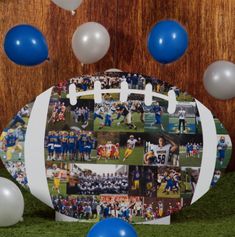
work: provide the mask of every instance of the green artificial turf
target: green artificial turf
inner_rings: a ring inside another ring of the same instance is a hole
[[[218,237],[222,237],[235,236],[235,172],[233,173],[229,173],[220,180],[217,186],[206,195],[193,205],[176,214],[172,218],[172,225],[168,226],[138,225],[134,226],[138,233],[139,237],[189,237]],[[67,237],[81,237],[86,236],[92,224],[80,223],[62,223],[54,222],[54,212],[50,209],[34,198],[28,193],[28,192],[22,191],[25,199],[25,206],[24,221],[12,227],[0,229],[0,237]],[[9,178],[5,171],[0,170],[0,175]]]

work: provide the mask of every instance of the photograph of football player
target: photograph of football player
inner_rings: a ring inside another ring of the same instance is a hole
[[[32,104],[31,106],[29,105],[25,105],[15,116],[11,122],[10,121],[9,127],[13,128],[13,127],[21,125],[22,126],[26,124],[27,124],[29,116],[30,116],[31,108]]]
[[[157,184],[156,179],[157,181],[157,167],[143,166],[129,166],[129,195],[137,196],[156,197]]]
[[[70,84],[74,84],[76,86],[76,90],[77,92],[90,90],[94,89],[94,84],[95,80],[98,80],[98,77],[96,77],[89,75],[83,75],[85,76],[81,76],[72,78],[68,81],[67,80],[63,81],[59,81],[59,83],[53,88],[52,95],[53,99],[57,100],[60,99],[66,99],[69,92],[69,86]]]
[[[90,99],[79,99],[77,104],[73,106],[70,104],[70,100],[65,98],[60,99],[56,99],[52,96],[50,100],[48,111],[47,130],[61,130],[62,127],[65,131],[72,128],[76,128],[76,130],[82,130],[91,131],[93,130],[94,104],[94,100]]]
[[[70,165],[70,172],[68,181],[67,186],[67,193],[70,194],[91,195],[108,194],[128,194],[128,166],[118,165],[106,165],[104,170],[104,165],[90,164],[79,164],[75,163]]]
[[[121,133],[113,132],[105,132],[101,131],[97,133],[97,163],[104,164],[117,164],[142,165],[143,163],[144,145],[143,147],[144,139],[144,133],[127,133],[119,132]]]
[[[150,135],[148,139],[150,139],[145,142],[145,147],[144,164],[149,165],[163,166],[170,165],[178,165],[178,149],[179,147],[175,137],[165,134],[161,136],[158,136]]]
[[[81,123],[81,125],[80,125],[82,129],[85,129],[89,124],[90,113],[90,109],[86,106],[86,107],[81,106],[83,107],[76,107],[73,111],[73,117],[75,121],[75,123]]]
[[[66,194],[66,190],[67,172],[67,164],[65,163],[60,163],[46,162],[46,172],[50,194],[53,195],[51,196],[60,194],[65,196]]]
[[[96,104],[94,112],[94,131],[107,131],[124,132],[128,131],[137,132],[144,132],[144,111],[143,106],[141,101],[133,100],[128,100],[128,102],[120,102],[116,100],[109,101],[105,100],[100,104]]]
[[[15,116],[11,122],[10,121],[9,127],[14,128],[15,126],[19,126],[19,125],[23,126],[27,124],[28,122],[28,121],[32,106],[32,104],[30,105],[25,105]]]
[[[156,132],[167,131],[168,127],[169,115],[167,111],[167,106],[168,106],[166,101],[158,99],[159,100],[154,100],[151,106],[145,106],[145,132]]]
[[[4,131],[1,136],[1,151],[3,159],[6,159],[6,161],[14,161],[19,160],[22,158],[23,146],[22,148],[23,142],[23,141],[20,142],[19,137],[19,130],[21,130],[21,126],[13,130],[12,128],[11,128]]]
[[[57,123],[63,121],[65,121],[65,117],[66,107],[64,101],[62,104],[59,100],[57,103],[56,101],[52,107],[52,112],[51,116],[48,121],[48,123],[54,123],[52,124]]]
[[[215,187],[216,183],[217,184],[221,177],[222,173],[220,170],[215,170],[212,180],[211,184],[211,188]]]
[[[136,112],[140,114],[140,121],[144,124],[145,122],[144,117],[145,115],[144,102],[139,100],[133,100],[132,106],[131,109],[132,112]],[[128,99],[131,99],[131,97],[130,95]],[[143,99],[142,97],[141,99]]]
[[[181,91],[178,87],[174,86],[173,86],[165,81],[159,80],[161,79],[151,77],[147,77],[146,80],[146,84],[149,83],[151,83],[155,92],[160,93],[166,95],[170,91],[168,90],[172,90],[175,92],[177,99],[177,101],[180,101],[185,102],[185,101],[189,102],[193,102],[194,100],[194,98],[186,92],[185,91]]]
[[[181,175],[180,168],[176,167],[169,167],[166,166],[162,167],[158,167],[158,174],[157,183],[158,181],[157,190],[157,197],[160,198],[180,198],[180,185]]]
[[[6,168],[13,178],[20,184],[24,187],[24,188],[29,189],[27,175],[26,177],[26,172],[25,165],[24,161],[6,161],[4,164]]]
[[[99,79],[98,77],[87,75],[83,75],[85,76],[75,77],[70,79],[70,84],[75,84],[77,92],[90,90],[94,89],[94,82]]]
[[[100,161],[105,160],[105,162],[106,162],[110,160],[112,161],[119,160],[120,156],[119,145],[119,143],[117,143],[113,144],[112,141],[108,141],[103,145],[98,145],[97,152],[97,160]]]
[[[201,165],[202,156],[203,148],[203,138],[201,134],[197,134],[193,135],[192,134],[188,134],[186,135],[181,135],[179,138],[180,146],[179,150],[180,162],[180,166],[189,167],[200,167]]]
[[[140,137],[137,139],[136,140],[134,135],[130,135],[129,139],[127,141],[126,149],[124,155],[123,161],[127,161],[125,160],[132,155],[137,143],[139,144],[141,143],[141,139]]]
[[[49,131],[45,139],[45,151],[48,161],[52,160],[53,161],[64,161],[68,160],[73,161],[90,162],[96,159],[96,140],[94,132],[84,131],[79,131],[72,130],[68,131]]]
[[[56,191],[56,192],[60,193],[60,188],[59,190],[60,186],[61,172],[61,170],[56,166],[58,165],[54,164],[52,166],[53,181],[52,192]]]
[[[193,195],[196,188],[197,182],[198,182],[198,178],[200,173],[200,168],[192,167],[181,167],[181,178],[180,187],[181,197],[184,198],[188,199],[192,198]]]
[[[172,214],[181,210],[183,205],[183,199],[177,198],[172,199],[170,198],[153,198],[145,197],[144,200],[144,217],[146,221],[159,219],[160,218],[171,215]]]
[[[217,156],[216,169],[223,169],[227,167],[229,160],[231,156],[232,148],[232,143],[230,138],[229,135],[217,135],[217,141],[218,139],[217,148]]]
[[[176,110],[174,114],[169,115],[168,131],[169,133],[184,134],[196,134],[197,130],[196,119],[196,106],[195,102],[179,102],[177,105]]]
[[[185,122],[186,115],[186,111],[182,106],[178,112],[179,123],[178,128],[178,130],[181,132],[179,133],[183,133],[186,129]],[[182,126],[182,130],[181,128]]]
[[[97,135],[97,163],[105,163],[116,164],[120,164],[120,143],[119,145],[120,139],[120,134],[118,133],[111,132],[109,133],[100,131]]]

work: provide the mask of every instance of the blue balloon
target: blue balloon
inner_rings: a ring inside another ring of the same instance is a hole
[[[137,233],[136,232],[132,226],[126,222],[120,219],[116,218],[109,218],[97,223],[92,227],[87,236],[88,237],[132,237],[137,237]]]
[[[48,57],[48,48],[46,40],[42,33],[36,28],[30,25],[17,25],[8,31],[5,37],[4,45],[4,49],[6,53],[10,60],[11,60],[17,64],[25,66],[34,66],[39,64],[45,61]]]
[[[159,22],[152,28],[152,29],[149,35],[148,40],[148,50],[155,60],[163,64],[165,64],[173,62],[177,60],[184,54],[188,47],[188,41],[189,41],[187,32],[182,25],[175,21],[171,20],[164,20]]]

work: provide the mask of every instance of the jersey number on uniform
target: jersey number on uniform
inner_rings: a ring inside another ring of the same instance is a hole
[[[165,164],[166,155],[164,154],[160,154],[162,155],[158,155],[157,159],[157,163],[160,164]]]

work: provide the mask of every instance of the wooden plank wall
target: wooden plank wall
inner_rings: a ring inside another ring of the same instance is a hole
[[[59,81],[78,75],[86,73],[93,73],[115,67],[127,71],[151,75],[167,81],[190,93],[211,109],[214,113],[227,127],[234,142],[235,138],[235,100],[219,101],[209,96],[203,88],[202,79],[203,74],[208,65],[216,60],[223,59],[235,62],[235,0],[107,0],[85,0],[73,18],[70,13],[57,7],[49,0],[0,0],[0,112],[0,129],[2,130],[18,109],[42,92]],[[51,61],[33,68],[20,67],[10,62],[6,57],[2,48],[4,35],[10,27],[23,23],[32,24],[39,28],[46,36],[49,45]],[[185,56],[180,60],[170,65],[161,65],[155,62],[147,52],[146,41],[148,33],[153,25],[158,21],[166,18],[178,20],[186,27],[190,38],[190,46]],[[107,27],[111,35],[111,47],[107,56],[97,64],[82,67],[73,54],[71,48],[71,37],[77,26],[88,21],[97,21]],[[235,169],[235,158],[230,165],[229,170]]]

